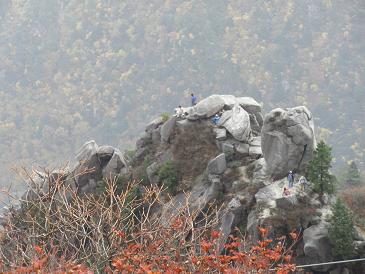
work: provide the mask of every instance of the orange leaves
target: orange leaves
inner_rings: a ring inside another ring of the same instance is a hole
[[[228,236],[228,243],[224,244],[225,254],[221,256],[218,243],[221,235],[218,231],[211,231],[208,237],[201,239],[199,244],[190,246],[188,249],[180,243],[190,244],[186,241],[176,240],[172,240],[178,228],[182,229],[181,222],[175,220],[171,226],[172,230],[166,230],[163,234],[166,238],[144,244],[137,243],[127,245],[113,261],[112,265],[115,271],[126,273],[205,273],[216,272],[233,274],[237,273],[260,272],[275,268],[276,273],[287,274],[296,267],[290,263],[292,258],[288,251],[284,247],[285,237],[280,239],[280,242],[276,243],[271,239],[266,238],[270,231],[266,228],[259,228],[260,232],[264,237],[253,246],[246,251],[246,244],[241,237]],[[293,231],[290,236],[296,239],[298,235]]]
[[[211,234],[211,238],[214,239],[218,239],[220,237],[220,233],[217,231],[212,231]]]
[[[275,269],[276,273],[288,274],[295,269],[295,265],[290,264],[292,257],[289,251],[284,248],[285,237],[278,242],[267,238],[268,228],[259,228],[260,234],[265,236],[252,247],[240,237],[230,235],[223,251],[220,248],[221,233],[214,231],[204,230],[204,233],[197,243],[192,243],[187,240],[183,228],[183,222],[174,220],[170,228],[162,228],[157,231],[161,234],[154,234],[150,231],[143,230],[143,234],[137,232],[130,236],[138,235],[128,243],[122,243],[116,254],[109,265],[103,269],[105,273],[161,274],[190,273],[209,273],[216,272],[229,274],[248,273],[265,273],[270,269]],[[41,246],[35,245],[34,249],[37,255],[30,266],[16,269],[16,273],[42,272],[46,267],[49,257]],[[56,273],[92,273],[87,267],[70,263],[63,266],[65,270]],[[130,239],[124,232],[112,230],[116,235],[124,239]],[[290,237],[294,239],[298,238],[297,232],[291,232]],[[156,237],[161,235],[165,237]]]
[[[268,231],[270,230],[266,229],[268,228],[258,227],[258,229],[262,238],[266,238],[268,234]]]
[[[44,255],[44,251],[43,248],[38,245],[35,245],[34,248],[37,254],[40,255]]]
[[[207,253],[212,249],[213,245],[213,243],[204,241],[202,241],[200,245],[202,250],[206,253]]]

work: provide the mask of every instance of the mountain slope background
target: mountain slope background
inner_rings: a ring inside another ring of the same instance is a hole
[[[57,166],[71,158],[77,148],[88,139],[94,139],[101,144],[110,144],[125,149],[130,148],[148,121],[164,112],[170,112],[179,104],[188,105],[190,92],[194,92],[200,98],[216,93],[228,93],[241,96],[251,96],[263,103],[265,112],[277,107],[307,106],[315,117],[317,136],[332,145],[337,167],[352,159],[363,169],[365,160],[365,92],[364,88],[365,76],[365,3],[360,0],[319,1],[309,0],[298,1],[208,0],[191,1],[171,0],[140,1],[94,0],[6,0],[0,2],[0,162],[0,182],[5,185],[14,180],[14,174],[9,170],[16,165]]]

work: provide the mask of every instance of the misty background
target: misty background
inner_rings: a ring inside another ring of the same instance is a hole
[[[336,168],[340,168],[353,159],[362,170],[365,166],[365,56],[365,2],[361,0],[303,0],[299,1],[215,0],[196,0],[192,1],[170,0],[0,0],[0,185],[5,186],[17,181],[12,167],[57,167],[72,159],[76,150],[85,142],[93,138],[99,144],[109,144],[122,149],[133,149],[135,139],[141,134],[149,121],[164,112],[172,112],[177,105],[190,105],[189,95],[193,91],[199,99],[214,94],[233,94],[237,96],[251,96],[263,103],[265,113],[276,107],[308,106],[315,118],[317,139],[323,139],[333,147]]]

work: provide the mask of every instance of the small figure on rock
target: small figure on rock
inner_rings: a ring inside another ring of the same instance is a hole
[[[294,175],[292,171],[289,171],[288,177],[286,178],[288,178],[288,182],[289,188],[292,188],[294,184]]]
[[[176,110],[176,115],[175,113],[176,117],[180,118],[184,118],[184,112],[180,104],[179,106]]]
[[[192,92],[191,95],[191,102],[192,106],[195,106],[197,103],[197,98]]]
[[[301,176],[299,180],[299,184],[301,188],[302,191],[306,190],[306,189],[308,185],[308,183],[307,179],[303,176]]]
[[[215,114],[212,119],[213,124],[216,125],[217,125],[220,119],[220,116],[217,114]]]
[[[291,194],[289,190],[290,189],[288,189],[285,187],[284,186],[283,194],[281,195],[285,196],[289,196]]]

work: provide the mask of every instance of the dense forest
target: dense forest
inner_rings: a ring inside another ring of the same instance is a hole
[[[15,166],[56,166],[72,158],[75,150],[85,141],[94,139],[101,144],[108,144],[129,150],[148,121],[164,112],[170,112],[179,104],[188,105],[191,91],[201,98],[216,93],[226,93],[243,96],[251,96],[262,103],[266,112],[276,107],[305,105],[314,113],[317,137],[332,145],[337,167],[352,159],[363,169],[365,165],[365,76],[365,3],[361,0],[305,0],[299,1],[213,0],[184,1],[180,0],[82,0],[9,0],[0,2],[0,162],[0,181],[3,185],[15,179],[10,169]]]

